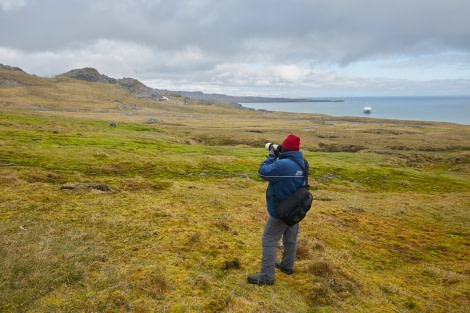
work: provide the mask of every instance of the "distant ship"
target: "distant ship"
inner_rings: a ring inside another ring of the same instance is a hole
[[[365,106],[363,109],[363,113],[366,114],[371,114],[371,107],[369,106]]]

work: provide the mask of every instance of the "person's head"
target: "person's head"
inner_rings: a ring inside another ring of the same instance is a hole
[[[299,151],[300,149],[300,138],[297,136],[293,134],[289,134],[283,141],[281,145],[282,145],[283,152],[284,151]]]

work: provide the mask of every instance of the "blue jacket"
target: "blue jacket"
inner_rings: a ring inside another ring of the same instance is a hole
[[[304,173],[297,163],[296,163],[288,157],[293,158],[305,167],[304,162],[303,153],[299,151],[287,151],[279,153],[279,159],[276,160],[274,156],[269,155],[263,163],[259,166],[258,174],[261,178],[269,182],[266,192],[266,197],[267,209],[270,215],[278,219],[274,204],[274,193],[280,201],[284,200],[302,186],[304,185]]]

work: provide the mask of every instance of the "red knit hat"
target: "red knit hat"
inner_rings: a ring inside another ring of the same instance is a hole
[[[293,134],[291,134],[287,136],[282,143],[282,146],[283,150],[290,151],[299,151],[300,147],[300,138],[297,136]]]

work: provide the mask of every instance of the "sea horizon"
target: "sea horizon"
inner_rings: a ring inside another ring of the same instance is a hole
[[[384,96],[360,97],[357,96],[353,97],[307,97],[304,99],[313,100],[328,100],[325,102],[308,102],[240,103],[244,107],[255,109],[262,109],[272,111],[276,111],[298,113],[309,113],[324,114],[336,117],[343,117],[348,116],[400,120],[409,120],[439,122],[447,122],[468,125],[470,125],[470,96]],[[371,108],[371,113],[367,114],[363,113],[363,108],[367,106]]]

